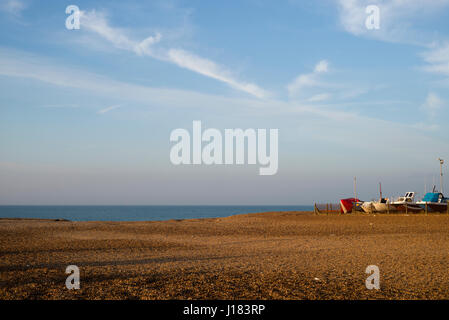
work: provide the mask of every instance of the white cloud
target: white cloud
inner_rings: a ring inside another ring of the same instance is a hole
[[[170,49],[168,52],[168,57],[170,61],[181,67],[226,83],[234,88],[248,93],[259,98],[263,98],[267,96],[267,93],[256,85],[249,83],[241,82],[234,79],[229,71],[218,65],[214,62],[197,56],[184,50],[174,49]]]
[[[432,92],[428,94],[428,95],[425,102],[422,106],[423,109],[428,112],[428,113],[431,117],[435,117],[440,110],[444,107],[445,103],[439,96]]]
[[[47,105],[41,107],[44,108],[53,108],[58,109],[75,108],[79,108],[79,105],[75,104],[69,104],[63,103],[65,104],[61,104]]]
[[[439,130],[440,128],[440,126],[436,124],[433,124],[420,122],[415,124],[410,125],[411,128],[416,129],[421,131],[430,132],[434,132]]]
[[[104,114],[110,111],[117,109],[121,107],[121,105],[114,105],[109,107],[108,107],[98,111],[97,114]]]
[[[434,0],[430,1],[414,0],[338,0],[340,12],[340,21],[344,29],[348,32],[357,36],[361,36],[389,42],[404,43],[427,47],[429,50],[422,55],[423,59],[428,64],[421,69],[432,73],[449,76],[449,43],[441,40],[436,40],[437,33],[426,34],[423,30],[418,30],[414,26],[426,19],[433,19],[445,9],[449,6],[449,0]],[[380,30],[368,30],[365,26],[365,22],[368,16],[365,10],[368,5],[377,5],[380,10]],[[436,114],[436,109],[442,107],[442,101],[435,94],[430,93],[422,108],[426,110],[431,116]]]
[[[150,105],[154,108],[167,108],[174,109],[178,108],[194,110],[198,109],[235,110],[256,110],[259,117],[288,116],[299,116],[300,121],[308,121],[305,119],[319,119],[330,125],[337,126],[348,123],[371,123],[374,130],[377,125],[393,128],[402,125],[396,122],[390,122],[362,116],[355,112],[349,111],[336,110],[334,105],[328,106],[321,104],[310,105],[291,101],[232,98],[183,90],[162,88],[155,88],[118,81],[96,74],[84,71],[75,67],[57,66],[50,60],[37,56],[24,53],[20,51],[0,48],[0,75],[35,80],[59,87],[69,87],[93,93],[99,97],[106,98],[119,102],[97,112],[99,115],[118,108],[123,100],[140,105]],[[426,104],[427,108],[438,110],[438,107],[443,105],[441,99],[431,93]],[[311,98],[315,103],[328,97],[329,93],[322,93]],[[418,127],[423,130],[430,129],[428,125]],[[437,130],[439,127],[431,126],[432,130]]]
[[[447,43],[439,47],[436,47],[431,51],[426,54],[425,55],[425,60],[430,63],[447,63],[449,60],[449,43]]]
[[[125,35],[124,31],[118,28],[114,28],[110,27],[103,13],[98,13],[94,10],[89,12],[81,11],[80,16],[82,25],[82,29],[87,29],[99,35],[113,44],[117,48],[129,50],[133,50],[136,44],[135,42],[131,40]]]
[[[449,42],[439,46],[436,46],[431,50],[423,54],[423,59],[429,64],[423,68],[428,72],[436,73],[444,75],[449,76]]]
[[[164,107],[175,108],[219,108],[225,110],[232,106],[235,110],[252,109],[257,109],[259,115],[268,114],[296,114],[300,113],[337,120],[346,119],[354,116],[354,114],[340,111],[322,109],[318,106],[309,106],[297,103],[292,103],[269,99],[265,100],[255,99],[232,98],[177,89],[155,88],[118,81],[96,74],[63,66],[56,66],[49,60],[37,56],[24,53],[20,51],[4,49],[0,48],[0,75],[31,79],[51,84],[59,87],[64,86],[88,91],[100,96],[106,97],[116,100],[120,99],[152,105],[160,108]]]
[[[322,93],[320,94],[314,95],[307,100],[310,102],[319,102],[324,101],[330,99],[331,95],[327,93]]]
[[[293,80],[287,87],[290,97],[297,96],[301,92],[303,88],[308,87],[319,86],[322,84],[318,80],[318,74],[324,73],[328,72],[328,62],[325,60],[321,60],[315,67],[313,73],[304,74],[300,75]]]
[[[305,101],[314,103],[332,99],[341,101],[344,100],[351,99],[364,94],[374,88],[361,87],[359,83],[353,84],[347,84],[349,83],[322,81],[323,75],[329,72],[329,62],[326,60],[320,60],[315,66],[313,72],[299,75],[289,84],[287,86],[289,97],[296,100],[301,99]],[[326,92],[322,92],[324,88]]]
[[[399,123],[400,118],[395,121],[387,121],[360,115],[354,112],[343,111],[317,104],[311,105],[291,101],[232,98],[183,90],[148,87],[114,80],[73,67],[55,65],[51,60],[17,51],[3,50],[0,46],[0,75],[29,79],[49,83],[58,87],[72,87],[93,94],[102,99],[106,98],[119,103],[125,100],[137,106],[151,106],[151,108],[168,108],[172,110],[180,108],[195,112],[199,110],[209,110],[214,109],[231,114],[235,111],[239,111],[241,116],[253,118],[256,109],[258,120],[277,118],[276,122],[283,117],[293,121],[306,135],[313,131],[313,138],[317,141],[331,141],[335,138],[341,147],[362,148],[364,152],[373,152],[369,147],[379,141],[393,139],[396,143],[386,145],[382,152],[389,155],[390,159],[392,154],[399,158],[402,152],[415,150],[417,145],[422,145],[424,149],[414,161],[424,161],[426,156],[436,148],[449,150],[447,142],[442,139],[429,138],[416,130],[410,130],[411,126]],[[283,137],[296,137],[297,131],[290,131],[291,135],[287,133]],[[424,125],[418,126],[421,131],[429,127]],[[316,131],[317,125],[324,129]],[[400,149],[396,148],[398,144],[402,145]],[[434,125],[429,128],[437,130]],[[304,142],[310,139],[304,138]]]
[[[82,27],[100,36],[111,43],[117,48],[125,50],[131,51],[138,55],[145,55],[163,61],[169,62],[181,67],[205,76],[225,83],[237,90],[245,92],[259,98],[267,98],[270,94],[253,83],[244,82],[236,79],[232,72],[212,61],[198,56],[192,53],[179,49],[170,49],[166,50],[162,48],[155,50],[154,45],[161,41],[162,35],[158,33],[154,36],[150,36],[142,41],[137,41],[131,40],[124,30],[110,26],[104,14],[93,11],[81,13],[81,23]]]
[[[141,55],[146,55],[153,56],[152,47],[153,45],[157,43],[161,40],[162,36],[159,32],[154,37],[152,36],[148,37],[133,47],[136,54]]]
[[[131,51],[139,55],[152,55],[151,46],[161,40],[162,36],[158,33],[154,36],[149,37],[140,42],[132,40],[130,38],[123,29],[111,27],[105,15],[94,10],[89,12],[81,11],[81,17],[82,29],[86,29],[100,36],[111,43],[115,48]]]
[[[21,1],[17,0],[3,0],[0,4],[0,10],[4,11],[15,16],[19,16],[21,13],[26,7],[25,3]]]
[[[324,73],[328,71],[328,62],[326,60],[322,60],[316,65],[314,71],[317,73]]]
[[[381,0],[338,0],[339,14],[339,19],[341,24],[346,31],[357,36],[364,36],[390,42],[397,42],[424,45],[428,45],[429,39],[426,35],[413,28],[414,23],[420,20],[439,13],[449,4],[449,0],[434,0],[430,1],[414,0],[391,0],[387,1]],[[368,16],[365,10],[368,5],[375,5],[379,7],[380,11],[380,30],[370,30],[366,28],[365,23]]]

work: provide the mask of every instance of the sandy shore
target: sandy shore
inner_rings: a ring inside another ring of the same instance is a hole
[[[0,219],[0,299],[449,299],[449,215],[394,215],[316,216],[310,213],[291,212],[242,215],[225,218],[156,222],[83,222],[7,219]],[[81,289],[68,291],[65,286],[65,267],[76,264],[81,270]],[[367,290],[365,286],[365,268],[369,265],[378,265],[381,273],[381,290]]]

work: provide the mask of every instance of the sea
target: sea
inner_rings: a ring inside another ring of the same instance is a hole
[[[166,205],[162,206],[0,206],[0,218],[59,219],[63,219],[73,221],[160,221],[176,219],[188,219],[209,218],[226,217],[239,214],[281,211],[313,211],[313,205],[275,206],[277,205],[269,206],[265,205],[259,206],[230,206],[226,205],[220,206],[175,206]]]

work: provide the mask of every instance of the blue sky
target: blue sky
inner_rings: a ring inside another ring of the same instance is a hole
[[[425,183],[429,190],[434,180],[438,183],[438,156],[449,160],[448,125],[449,77],[449,0],[420,1],[380,0],[249,1],[63,1],[1,0],[0,12],[0,204],[309,204],[315,201],[332,201],[353,195],[353,177],[357,175],[360,198],[368,200],[377,196],[378,183],[382,182],[385,195],[396,196],[411,190],[423,194]],[[258,165],[230,166],[173,166],[169,159],[171,131],[177,128],[191,129],[193,120],[201,120],[204,128],[279,128],[279,172],[273,176],[258,176]],[[65,7],[76,4],[82,12],[80,30],[67,30]],[[377,4],[380,9],[380,30],[369,30],[365,27],[366,5]]]

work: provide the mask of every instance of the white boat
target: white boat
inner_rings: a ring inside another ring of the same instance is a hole
[[[392,212],[396,211],[396,208],[390,204],[390,199],[386,198],[383,198],[378,201],[373,203],[375,211],[378,212]]]
[[[362,209],[367,213],[386,212],[396,211],[395,207],[391,206],[390,201],[388,198],[383,198],[382,193],[382,187],[380,182],[379,185],[379,196],[380,194],[379,200],[375,201],[366,202],[362,205]]]
[[[363,212],[368,213],[374,213],[375,209],[374,205],[374,201],[365,201],[361,206]]]
[[[394,200],[391,204],[396,210],[401,211],[421,211],[422,209],[420,205],[415,202],[415,192],[407,192],[404,196],[400,197],[395,201]]]

